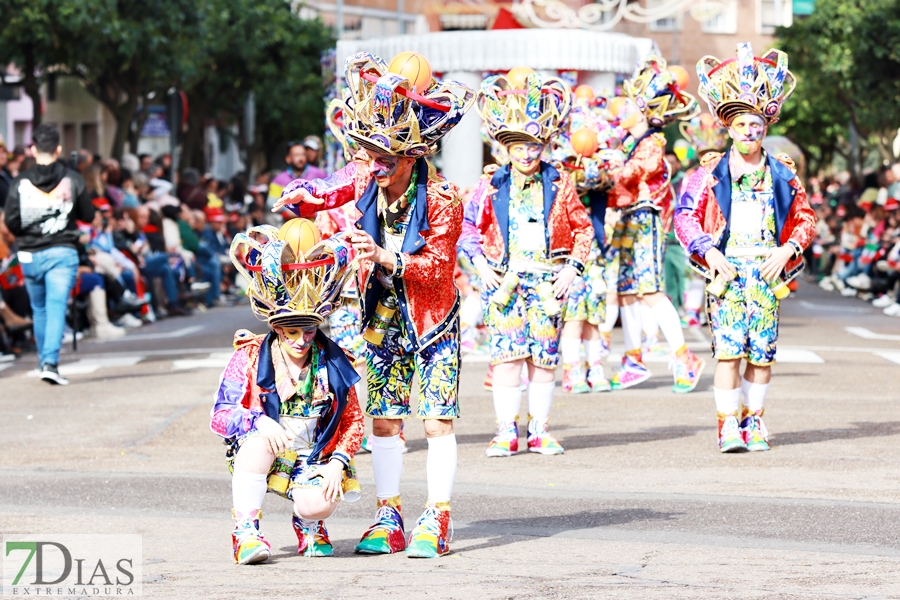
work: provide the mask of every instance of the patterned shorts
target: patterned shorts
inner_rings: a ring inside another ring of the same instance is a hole
[[[381,346],[368,345],[367,362],[368,401],[365,413],[372,418],[393,419],[403,419],[412,415],[410,400],[413,376],[418,375],[418,405],[416,416],[421,419],[454,419],[459,417],[458,396],[458,386],[460,366],[459,321],[458,316],[450,328],[423,350],[415,353],[400,329],[392,327],[387,332]]]
[[[664,278],[664,263],[665,237],[660,216],[656,210],[645,208],[623,215],[615,229],[612,244],[620,250],[620,264],[617,288],[619,294],[631,294],[644,295],[665,291]]]
[[[563,321],[586,321],[594,326],[604,322],[606,317],[606,293],[605,270],[597,261],[591,261],[587,267],[584,275],[575,279],[568,293],[564,309]]]
[[[620,250],[609,244],[604,254],[605,262],[606,266],[604,274],[608,292],[616,293],[618,286],[618,280],[620,265]]]
[[[559,342],[562,323],[561,314],[551,317],[547,316],[535,288],[539,283],[550,280],[551,274],[541,274],[519,273],[519,286],[511,296],[509,304],[503,308],[490,300],[494,293],[482,293],[483,304],[486,308],[486,322],[490,335],[491,358],[493,365],[529,358],[536,367],[547,369],[555,369],[559,360]]]
[[[330,338],[337,343],[340,348],[351,353],[358,361],[362,358],[366,347],[366,343],[362,336],[361,327],[362,318],[359,299],[344,297],[342,301],[342,306],[329,316]]]
[[[774,363],[778,336],[779,304],[768,284],[760,275],[761,258],[727,258],[737,275],[730,283],[722,300],[707,293],[707,308],[712,338],[713,355],[717,359],[723,360],[745,358],[754,365],[766,366]]]

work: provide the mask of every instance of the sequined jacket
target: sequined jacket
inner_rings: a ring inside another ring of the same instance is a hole
[[[459,292],[452,283],[456,261],[456,245],[462,229],[463,208],[456,186],[442,178],[423,157],[415,165],[418,170],[416,197],[401,249],[396,258],[397,269],[393,274],[400,312],[405,321],[413,346],[420,350],[428,346],[454,324],[459,308]],[[354,161],[328,178],[309,181],[297,180],[285,188],[285,195],[302,186],[314,197],[324,199],[323,205],[302,204],[291,207],[299,216],[310,218],[316,211],[331,209],[355,200],[361,216],[356,224],[378,241],[382,238],[381,221],[377,212],[378,187],[365,162]],[[362,299],[363,323],[368,323],[384,291],[383,286],[376,275],[373,261],[363,259],[358,273]]]
[[[234,352],[221,377],[211,415],[210,427],[213,432],[227,439],[241,437],[256,430],[256,422],[263,414],[278,422],[281,399],[276,390],[271,348],[275,333],[256,335],[246,330],[238,330],[234,337]],[[323,352],[325,360],[315,378],[314,395],[331,397],[330,407],[320,416],[316,429],[317,441],[308,461],[324,463],[335,457],[347,466],[360,447],[364,432],[364,423],[354,386],[359,377],[346,353],[322,333],[317,332],[316,342]]]
[[[466,212],[459,249],[471,260],[482,254],[492,268],[504,273],[508,263],[509,207],[511,183],[511,166],[508,164],[495,170],[487,169],[481,179]],[[545,242],[550,260],[563,260],[582,274],[589,254],[594,232],[590,219],[569,177],[562,176],[551,164],[541,161],[541,173],[545,226]]]
[[[673,193],[671,188],[669,168],[665,158],[666,139],[662,132],[651,129],[638,140],[628,155],[622,168],[610,173],[615,184],[608,194],[609,206],[627,211],[646,206],[654,207],[661,212],[665,220],[671,209]]]
[[[690,255],[693,268],[708,277],[708,267],[703,257],[710,248],[715,247],[724,253],[729,234],[732,185],[729,163],[729,151],[725,153],[706,153],[696,171],[684,180],[675,209],[674,222],[676,236]],[[811,245],[816,233],[816,216],[810,206],[806,192],[796,172],[793,161],[786,155],[766,155],[771,174],[775,203],[776,238],[779,246],[790,244],[795,248],[795,257],[787,263],[783,277],[786,282],[795,278],[803,269],[802,252]]]

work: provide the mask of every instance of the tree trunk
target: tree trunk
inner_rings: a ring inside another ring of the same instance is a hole
[[[187,123],[187,131],[184,138],[182,149],[182,168],[193,167],[202,173],[205,169],[204,142],[204,126],[208,104],[208,100],[198,98],[193,95],[189,95],[188,100],[190,110]]]
[[[111,150],[111,157],[121,162],[124,151],[124,146],[126,141],[132,142],[132,133],[130,129],[131,124],[134,119],[138,103],[136,96],[130,95],[125,104],[120,105],[113,107],[113,113],[116,120],[116,128],[113,143]],[[133,154],[136,150],[136,142],[133,142],[134,145],[129,149]]]
[[[32,127],[32,131],[42,123],[43,111],[42,99],[40,92],[40,85],[35,72],[36,66],[34,56],[33,46],[29,43],[24,49],[24,72],[23,87],[26,93],[32,101],[33,105]]]

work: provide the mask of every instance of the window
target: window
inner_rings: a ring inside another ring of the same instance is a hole
[[[757,0],[756,4],[757,12],[757,28],[759,33],[764,34],[773,34],[776,27],[781,26],[789,27],[792,23],[793,12],[791,0]]]
[[[649,23],[649,31],[661,32],[680,31],[683,25],[683,11],[680,9],[675,12],[665,17]],[[671,4],[671,0],[648,0],[646,8],[651,9],[658,9],[667,4]]]
[[[737,33],[737,4],[736,0],[724,0],[721,4],[721,9],[718,14],[702,23],[702,31],[706,33],[719,34],[733,34]]]

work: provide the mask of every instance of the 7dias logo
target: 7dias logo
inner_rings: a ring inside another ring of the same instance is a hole
[[[2,588],[4,596],[36,597],[41,596],[141,596],[142,570],[142,535],[4,535],[2,546]]]

